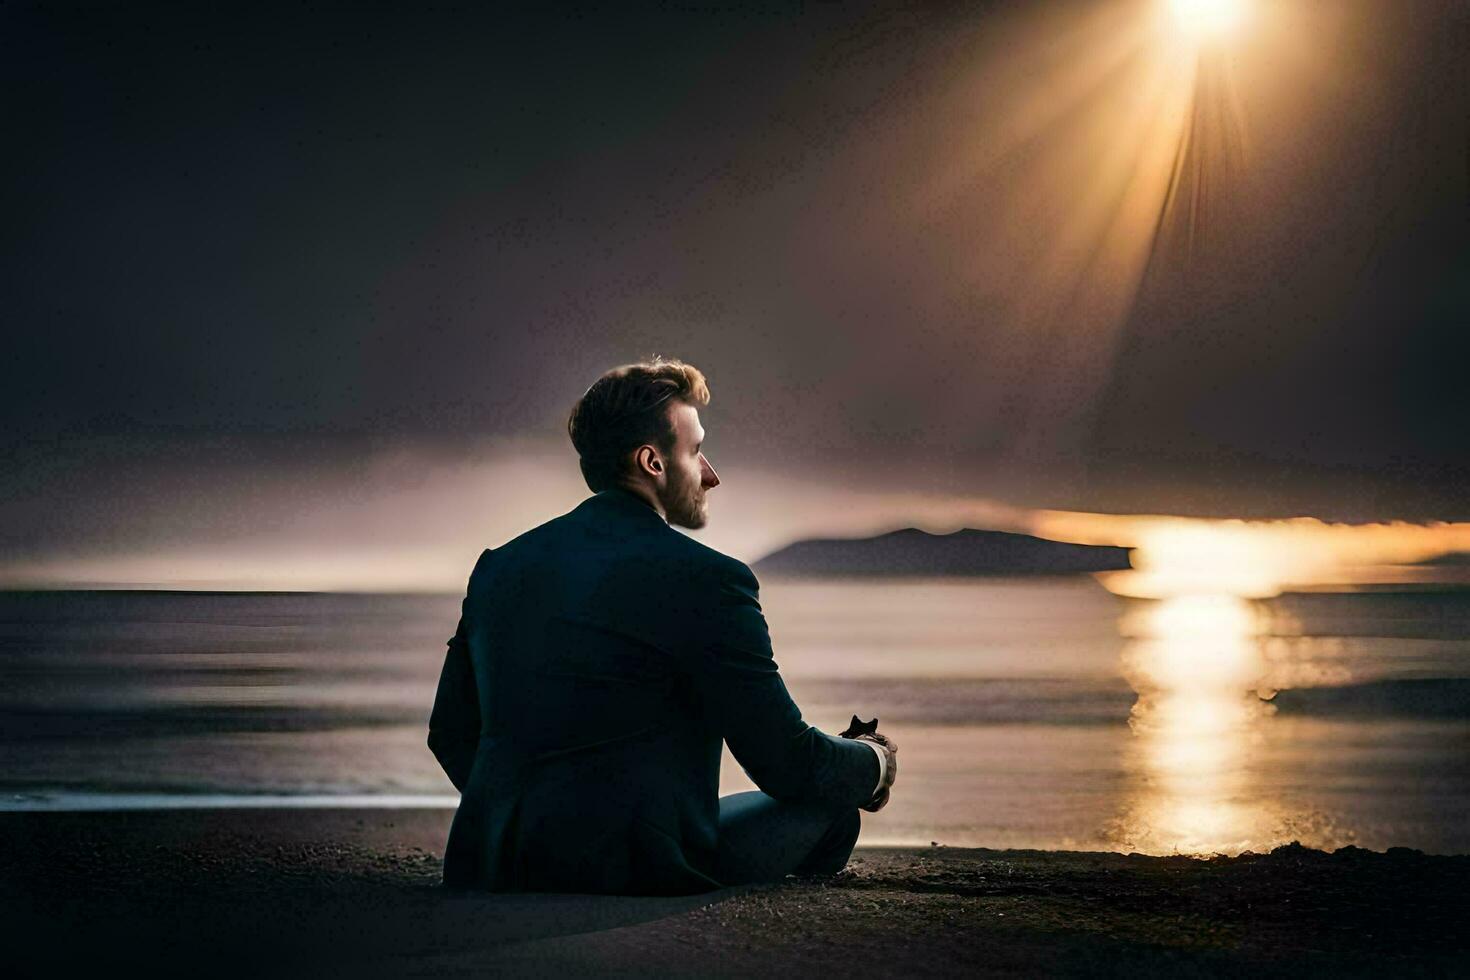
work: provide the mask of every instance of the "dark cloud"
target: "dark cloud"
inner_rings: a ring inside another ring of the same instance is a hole
[[[355,461],[374,440],[410,440],[452,451],[489,435],[558,438],[570,403],[603,368],[655,351],[685,357],[707,370],[715,392],[710,428],[718,451],[782,468],[815,460],[844,480],[1001,495],[1021,504],[1183,512],[1308,512],[1364,517],[1464,517],[1467,511],[1463,397],[1467,300],[1465,11],[1456,4],[1353,3],[1322,40],[1342,69],[1329,91],[1245,92],[1262,107],[1243,199],[1204,266],[1166,263],[1150,282],[1086,385],[1042,368],[1082,337],[1027,335],[1017,311],[1057,284],[1016,282],[1028,235],[996,216],[1028,192],[1092,102],[972,171],[1018,109],[1060,64],[1072,4],[1043,16],[1019,3],[948,9],[613,7],[589,10],[304,6],[35,8],[7,12],[0,53],[12,148],[4,158],[3,300],[10,341],[0,372],[9,523],[16,528],[64,486],[79,510],[91,487],[140,486],[220,465],[203,444],[281,471]],[[1033,390],[1045,387],[1071,414],[1056,424]],[[1043,203],[1065,211],[1075,183],[1059,182]],[[44,520],[8,540],[44,549]]]

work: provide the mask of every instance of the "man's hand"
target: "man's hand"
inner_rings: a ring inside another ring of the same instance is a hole
[[[883,781],[873,799],[860,808],[866,811],[875,812],[886,806],[890,796],[890,789],[895,782],[897,773],[896,742],[875,730],[854,736],[856,740],[873,742],[883,748],[886,762]]]

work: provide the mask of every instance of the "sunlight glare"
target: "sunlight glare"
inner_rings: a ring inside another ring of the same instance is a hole
[[[1138,695],[1128,722],[1137,739],[1130,757],[1138,791],[1117,825],[1122,839],[1130,845],[1167,853],[1235,852],[1270,839],[1270,818],[1258,802],[1249,748],[1259,736],[1262,722],[1272,711],[1252,691],[1265,670],[1255,604],[1237,595],[1186,595],[1134,603],[1119,625],[1130,640],[1122,655],[1123,674]]]
[[[1222,37],[1235,29],[1245,17],[1245,0],[1169,0],[1176,25],[1186,36],[1198,41]]]

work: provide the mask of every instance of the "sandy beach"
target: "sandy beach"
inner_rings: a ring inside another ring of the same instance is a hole
[[[1100,853],[860,847],[842,876],[675,898],[450,893],[439,885],[439,861],[450,813],[442,810],[221,810],[0,814],[0,896],[8,929],[7,960],[33,976],[68,975],[78,969],[138,968],[157,974],[402,976],[473,975],[738,975],[778,971],[896,975],[1131,973],[1224,974],[1241,970],[1369,975],[1447,975],[1463,969],[1470,857],[1439,857],[1401,849],[1381,853],[1348,848],[1330,854],[1289,845],[1271,853],[1209,860]]]

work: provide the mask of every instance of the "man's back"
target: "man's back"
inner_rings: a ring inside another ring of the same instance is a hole
[[[462,794],[445,855],[445,882],[496,889],[633,893],[688,893],[718,887],[719,778],[722,738],[760,788],[774,798],[854,809],[871,798],[880,763],[867,747],[827,735],[803,723],[776,670],[753,576],[745,565],[673,530],[653,508],[625,489],[607,489],[572,510],[481,556],[470,579],[459,628],[450,643],[430,724],[429,744]]]

